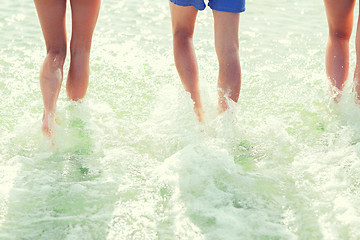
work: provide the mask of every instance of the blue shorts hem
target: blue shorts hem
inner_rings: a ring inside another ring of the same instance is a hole
[[[244,12],[245,11],[245,7],[238,10],[239,9],[226,8],[222,8],[220,7],[216,8],[216,7],[214,8],[209,5],[209,7],[213,10],[225,12],[238,13]]]
[[[196,8],[197,10],[201,11],[205,9],[205,6],[204,8],[197,6],[194,4],[184,3],[184,2],[180,0],[181,1],[177,0],[171,0],[169,1],[179,6],[188,7],[188,6],[192,6]]]

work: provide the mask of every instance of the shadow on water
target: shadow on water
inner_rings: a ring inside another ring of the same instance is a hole
[[[68,106],[61,117],[56,139],[58,143],[53,151],[44,150],[41,146],[42,140],[36,144],[34,139],[39,139],[40,131],[18,131],[23,133],[13,139],[13,146],[18,145],[13,150],[11,161],[21,166],[14,181],[7,200],[7,213],[1,226],[0,239],[103,239],[107,235],[108,227],[116,198],[116,192],[117,184],[110,180],[106,169],[102,165],[101,161],[103,154],[97,143],[96,135],[92,129],[86,115],[78,116],[76,106]]]

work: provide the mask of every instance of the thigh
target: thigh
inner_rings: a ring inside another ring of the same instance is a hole
[[[352,29],[353,21],[353,13],[355,2],[355,0],[324,0],[325,7],[326,11],[330,34],[335,34],[341,37],[350,37]]]
[[[66,31],[65,22],[66,4],[66,0],[34,0],[38,16],[44,37],[46,44],[47,50],[57,50],[61,49],[62,50],[66,49]]]
[[[84,47],[90,49],[93,32],[98,18],[100,7],[101,0],[70,0],[72,15],[72,26],[71,47]]]
[[[218,54],[228,50],[226,49],[233,50],[233,47],[238,47],[239,21],[240,13],[225,12],[213,10],[214,20],[215,42],[216,50]]]
[[[186,33],[193,34],[194,29],[195,25],[195,22],[198,11],[194,6],[185,6],[187,7],[177,5],[171,2],[170,3],[170,7],[172,23],[173,32],[174,34],[181,31]]]

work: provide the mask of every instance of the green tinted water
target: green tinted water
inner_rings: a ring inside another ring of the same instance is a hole
[[[200,67],[201,88],[206,114],[206,122],[202,127],[197,124],[189,96],[184,92],[174,66],[172,54],[170,16],[167,2],[158,0],[144,2],[107,0],[103,2],[93,41],[89,91],[83,104],[67,103],[64,87],[60,93],[58,108],[60,123],[57,129],[56,146],[52,151],[41,135],[42,103],[38,77],[40,66],[45,55],[44,41],[32,1],[4,0],[0,12],[0,208],[0,239],[250,239],[360,239],[360,198],[358,174],[360,170],[360,109],[353,104],[349,83],[342,102],[336,106],[329,101],[324,66],[327,25],[322,1],[301,1],[247,0],[247,12],[241,15],[240,40],[243,80],[240,103],[232,108],[234,113],[216,117],[216,92],[217,64],[213,40],[213,21],[210,9],[199,14],[194,40]],[[351,70],[354,66],[355,49],[351,46]],[[65,69],[70,65],[67,59]],[[68,30],[70,17],[68,12]]]

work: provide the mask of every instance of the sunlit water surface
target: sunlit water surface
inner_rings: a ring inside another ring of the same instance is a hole
[[[93,39],[90,81],[87,97],[82,104],[66,102],[65,81],[58,102],[58,124],[55,145],[52,150],[41,134],[42,99],[39,84],[39,70],[45,54],[44,41],[32,1],[2,0],[0,15],[0,239],[226,239],[360,239],[360,120],[360,109],[353,102],[350,79],[342,102],[336,105],[329,100],[328,87],[324,69],[324,61],[327,27],[322,1],[307,0],[299,1],[247,0],[247,11],[241,15],[240,36],[240,52],[242,64],[242,90],[240,100],[227,114],[216,116],[217,61],[214,49],[212,12],[208,9],[199,13],[194,40],[200,67],[201,89],[206,113],[204,125],[198,124],[188,95],[184,92],[175,68],[172,53],[170,17],[167,1],[103,1],[99,19]],[[351,71],[354,66],[355,54],[352,36],[351,55]],[[69,11],[67,17],[69,37],[71,28]],[[67,59],[64,70],[70,66]]]

